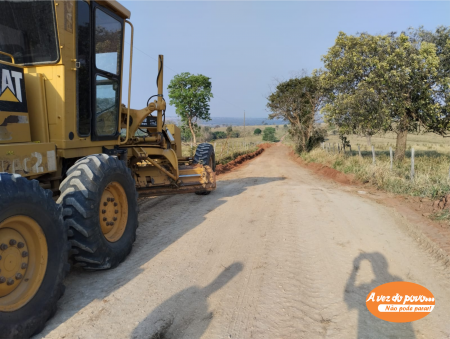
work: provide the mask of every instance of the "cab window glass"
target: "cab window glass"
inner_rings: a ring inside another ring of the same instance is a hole
[[[98,75],[96,77],[96,117],[95,115],[96,123],[96,134],[99,136],[115,135],[118,130],[119,88],[118,81]]]
[[[36,0],[24,1],[0,0],[0,51],[6,52],[15,58],[15,63],[28,65],[46,63],[55,63],[59,58],[59,50],[56,29],[56,23],[54,9],[54,2],[49,0],[43,1]],[[0,55],[0,60],[11,62],[11,58],[5,55]]]
[[[122,24],[117,20],[107,14],[100,9],[97,8],[95,12],[95,39],[96,67],[101,70],[118,75],[120,72],[120,66],[122,46]]]

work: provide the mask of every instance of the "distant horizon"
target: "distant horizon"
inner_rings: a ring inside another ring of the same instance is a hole
[[[425,29],[434,30],[440,25],[450,26],[450,2],[378,1],[329,2],[317,1],[280,2],[276,1],[258,2],[252,1],[218,2],[127,1],[120,1],[132,12],[131,19],[135,29],[131,103],[133,108],[145,107],[147,98],[156,93],[157,60],[158,54],[164,54],[164,96],[167,102],[167,113],[175,116],[175,107],[170,105],[167,86],[175,75],[184,72],[211,77],[213,97],[210,103],[212,116],[224,116],[241,117],[245,110],[247,117],[256,117],[267,112],[267,97],[274,89],[278,81],[283,81],[300,74],[304,69],[309,73],[324,66],[320,58],[333,46],[340,31],[350,34],[365,32],[372,34],[385,34],[393,31],[400,32],[411,27],[418,27],[423,25]],[[127,103],[129,62],[125,62],[123,77],[123,102]],[[130,36],[128,26],[124,51],[125,60],[129,60]],[[154,15],[149,19],[149,13],[159,13]]]
[[[244,122],[243,117],[216,117],[212,116],[210,121],[199,121],[199,125],[207,126],[222,125],[243,126]],[[289,123],[286,121],[277,119],[271,120],[267,118],[262,117],[258,118],[251,117],[247,118],[246,116],[245,126],[258,126],[266,124],[269,125],[284,125]],[[167,115],[165,120],[171,120],[176,122],[180,122],[179,116]]]

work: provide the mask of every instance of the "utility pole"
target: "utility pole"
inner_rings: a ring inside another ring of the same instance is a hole
[[[244,146],[245,144],[245,109],[244,111]]]

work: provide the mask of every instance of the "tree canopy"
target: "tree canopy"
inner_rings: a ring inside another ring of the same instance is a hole
[[[269,116],[270,119],[280,119],[287,120],[291,125],[291,135],[293,135],[297,143],[297,152],[308,151],[319,141],[312,137],[318,134],[313,132],[317,129],[316,118],[322,104],[323,99],[320,80],[317,75],[309,76],[304,76],[287,80],[278,84],[275,91],[268,96],[267,108],[272,112]]]
[[[334,44],[322,59],[325,69],[320,75],[326,99],[326,104],[323,111],[328,122],[335,124],[339,127],[341,133],[354,133],[366,135],[372,135],[380,131],[393,131],[397,133],[396,158],[403,159],[406,147],[407,132],[430,131],[445,135],[449,127],[449,122],[443,106],[445,102],[439,94],[439,89],[448,88],[448,79],[439,75],[440,61],[433,43],[412,38],[403,33],[386,35],[371,35],[364,33],[353,36],[340,32]]]
[[[194,144],[196,141],[196,131],[198,128],[197,121],[202,120],[206,121],[211,120],[209,111],[210,107],[209,102],[212,97],[213,99],[211,79],[201,74],[195,75],[186,72],[174,76],[174,77],[170,82],[168,87],[170,102],[170,104],[175,106],[177,115],[180,116],[182,123],[188,127],[193,137]]]

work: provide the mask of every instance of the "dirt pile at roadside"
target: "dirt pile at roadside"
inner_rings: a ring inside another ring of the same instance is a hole
[[[262,144],[258,145],[259,149],[255,152],[239,156],[234,160],[224,165],[217,165],[216,168],[216,175],[219,175],[230,171],[234,169],[243,163],[254,158],[262,153],[265,149],[269,148],[273,144],[264,143],[266,144]]]

